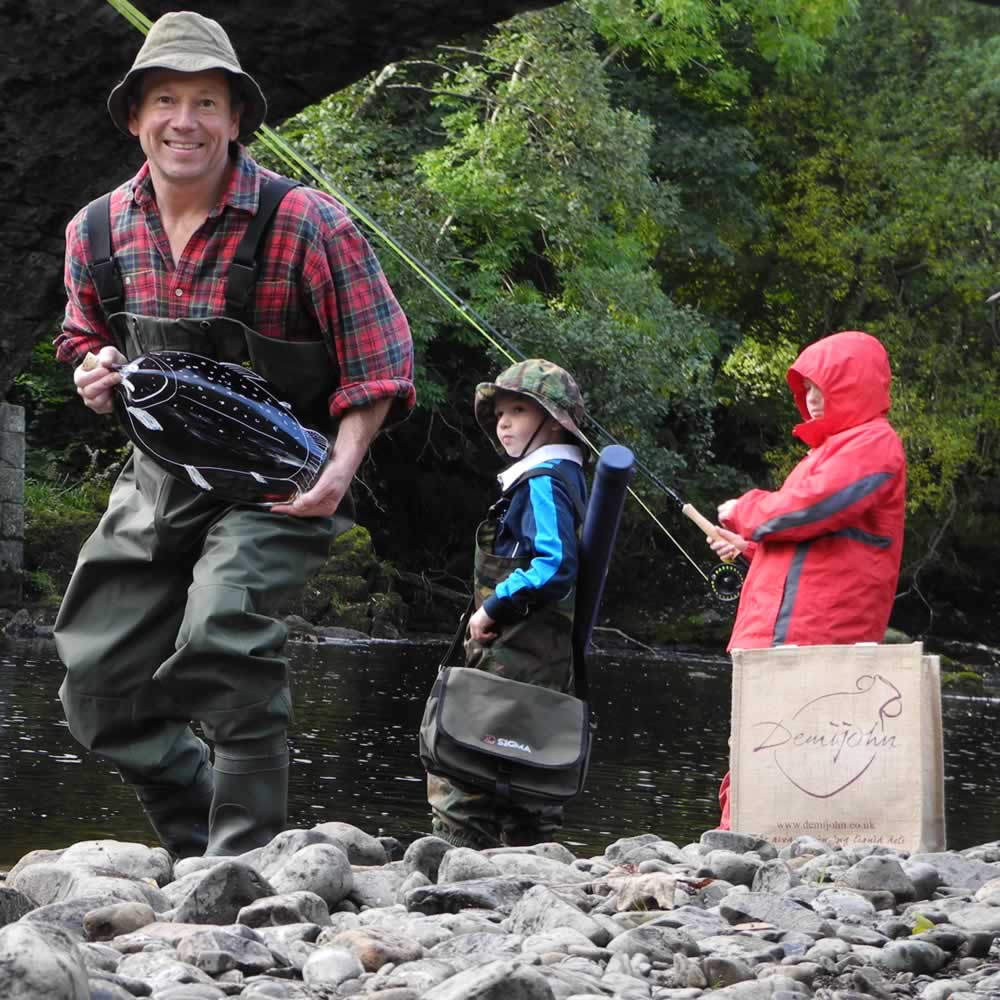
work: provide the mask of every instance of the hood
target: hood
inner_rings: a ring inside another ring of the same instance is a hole
[[[890,406],[890,370],[888,356],[881,342],[867,333],[856,331],[846,331],[827,336],[804,349],[787,372],[787,380],[799,411],[805,419],[793,429],[793,434],[812,447],[822,444],[829,436],[887,414]],[[803,379],[808,379],[820,388],[824,397],[824,415],[816,420],[810,419],[805,403],[806,393]]]

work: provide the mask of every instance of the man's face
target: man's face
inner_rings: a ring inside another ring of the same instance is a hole
[[[155,184],[189,185],[222,180],[228,164],[228,144],[239,136],[239,109],[233,106],[228,77],[220,70],[189,74],[165,70],[149,70],[142,76],[140,99],[129,107],[129,129],[138,138],[149,163]]]

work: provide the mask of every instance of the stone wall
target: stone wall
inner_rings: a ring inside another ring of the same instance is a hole
[[[25,419],[23,407],[0,402],[0,607],[13,607],[20,603],[22,595],[24,506]]]

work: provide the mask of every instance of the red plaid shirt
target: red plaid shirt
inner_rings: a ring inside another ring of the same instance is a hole
[[[314,189],[299,186],[284,196],[259,254],[259,270],[253,302],[254,329],[262,335],[292,341],[324,339],[339,386],[330,398],[330,415],[383,398],[394,398],[393,418],[403,415],[414,403],[412,342],[408,324],[370,247],[337,201]],[[179,262],[175,264],[157,206],[147,164],[111,194],[112,246],[124,284],[125,308],[132,313],[162,318],[207,317],[225,314],[225,284],[229,266],[250,218],[257,212],[261,178],[272,175],[240,149],[227,190],[187,245]],[[68,301],[61,333],[55,339],[57,359],[74,364],[112,342],[90,271],[85,209],[80,211],[67,226],[65,280]]]

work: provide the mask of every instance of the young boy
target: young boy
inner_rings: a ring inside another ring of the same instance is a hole
[[[501,495],[477,530],[474,577],[476,610],[469,620],[464,664],[517,680],[567,692],[573,688],[572,638],[578,537],[586,502],[586,483],[583,472],[586,443],[579,428],[585,409],[580,391],[570,373],[546,360],[530,359],[509,367],[493,383],[480,383],[475,394],[475,417],[498,451],[513,462],[499,477]],[[428,799],[432,808],[434,833],[455,845],[481,849],[506,845],[527,845],[550,839],[563,820],[559,803],[498,801],[492,794],[434,775],[428,775]]]
[[[828,336],[805,348],[787,372],[787,381],[803,420],[792,431],[811,448],[776,491],[754,490],[718,506],[721,540],[707,539],[720,558],[731,558],[740,553],[751,560],[728,649],[749,649],[787,644],[812,645],[882,641],[893,605],[902,552],[905,510],[906,461],[901,441],[887,419],[890,402],[890,370],[887,352],[877,339],[861,331],[845,331]],[[729,828],[729,774],[720,788],[723,830]]]

